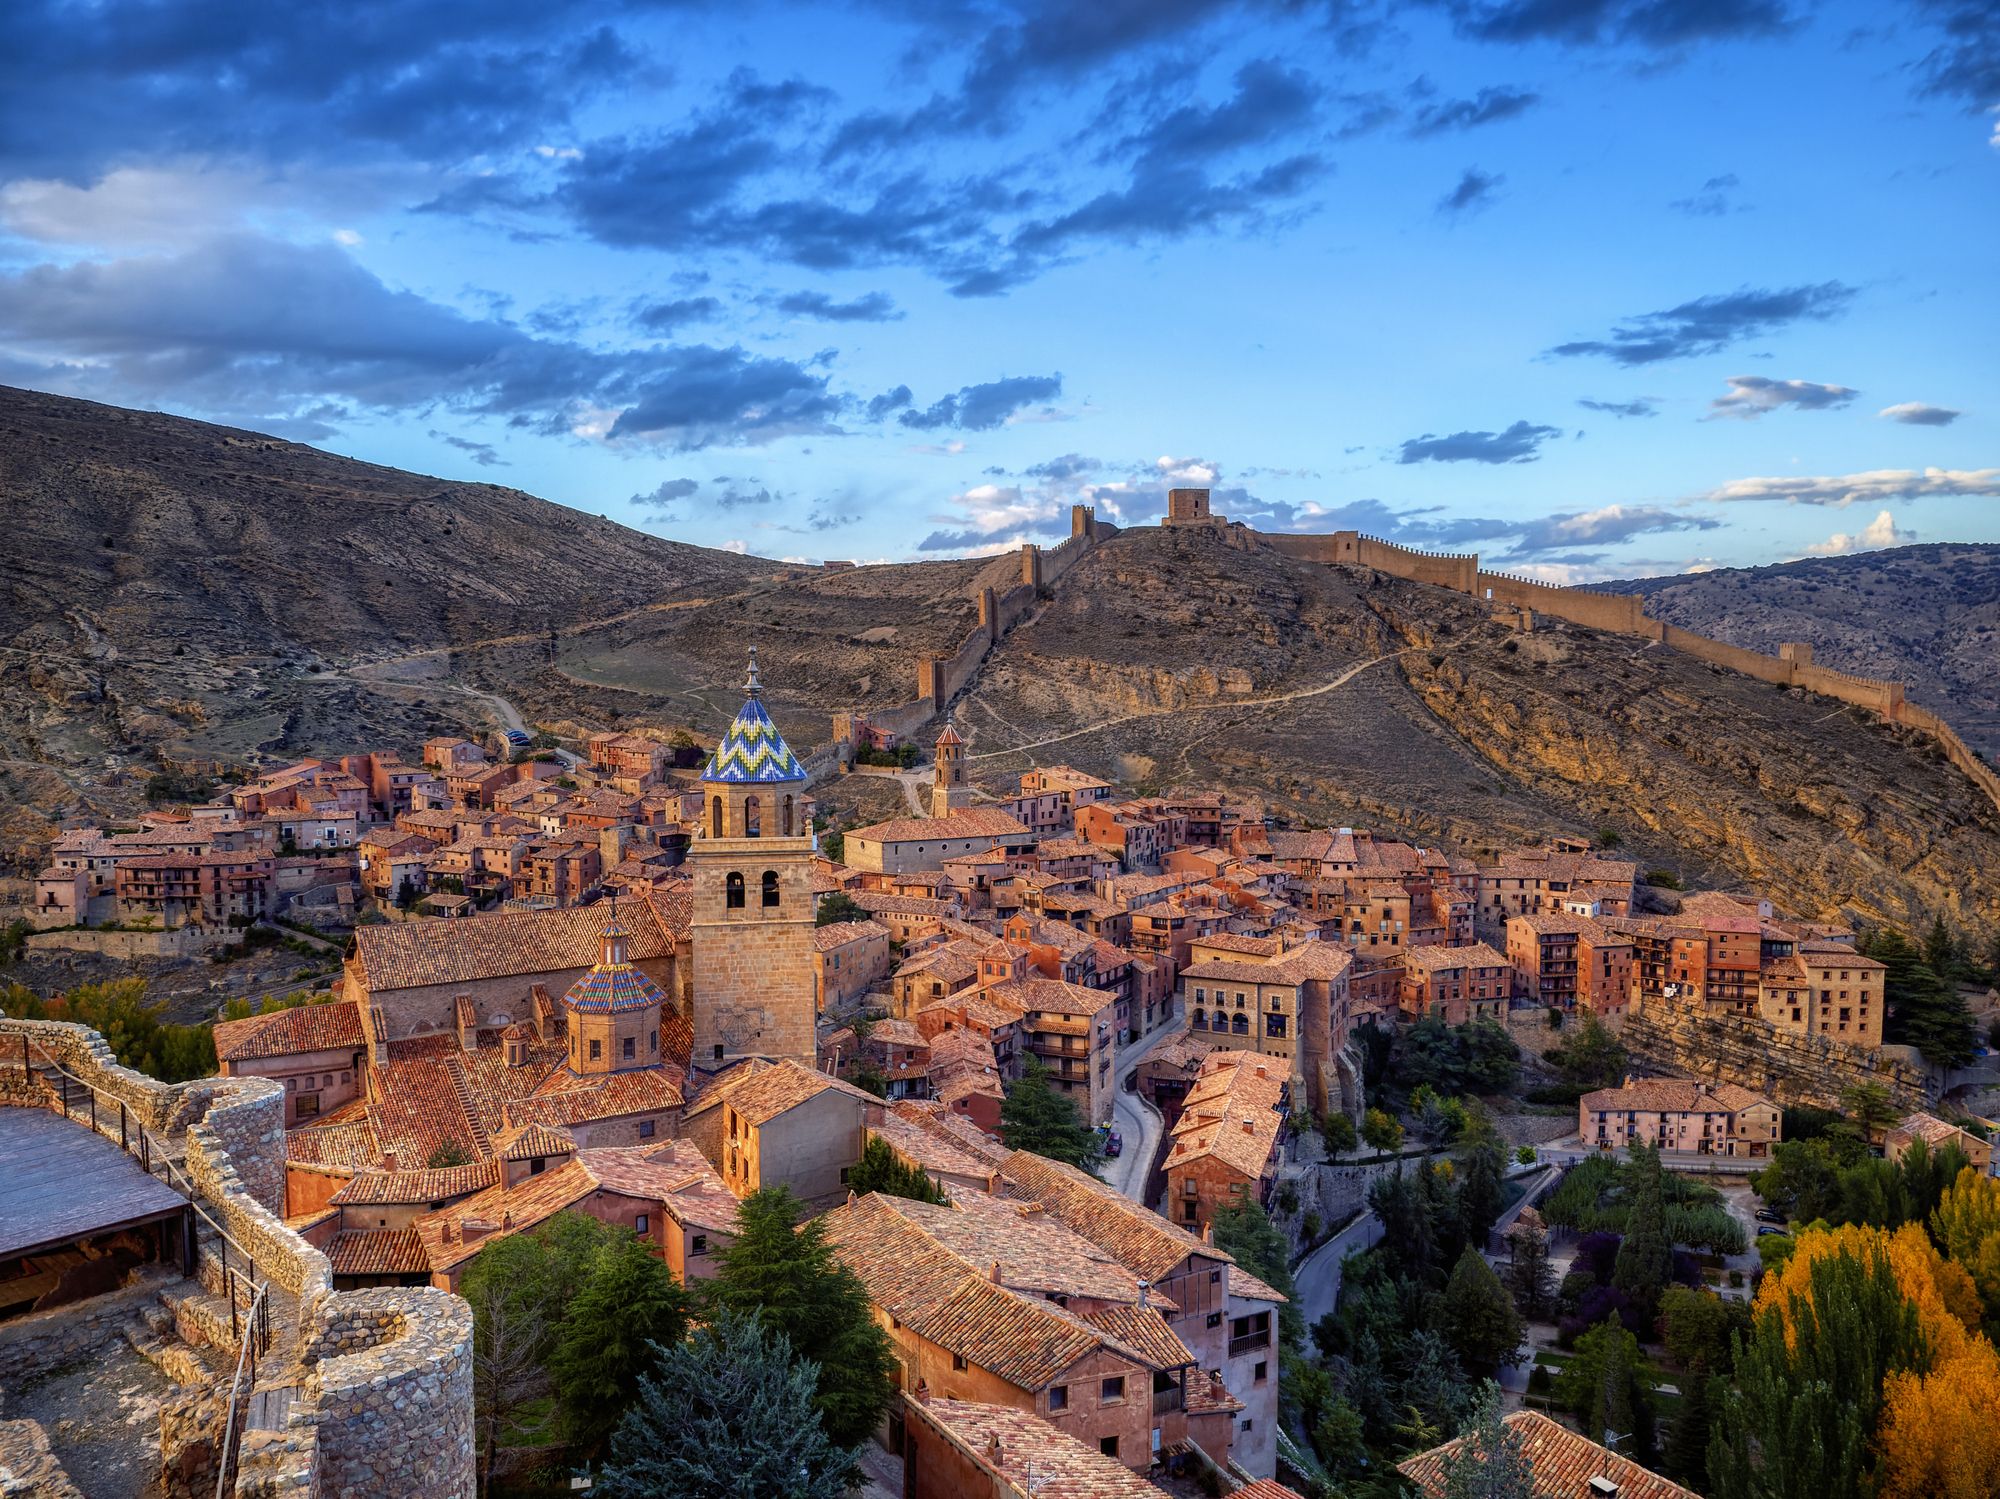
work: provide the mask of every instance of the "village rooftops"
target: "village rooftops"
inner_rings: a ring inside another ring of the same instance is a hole
[[[1251,1179],[1263,1175],[1284,1119],[1278,1108],[1285,1086],[1276,1066],[1257,1053],[1231,1050],[1212,1053],[1202,1065],[1172,1131],[1173,1144],[1166,1163],[1167,1169],[1183,1168],[1199,1157],[1212,1156]]]
[[[1158,1282],[1191,1254],[1234,1266],[1234,1257],[1180,1228],[1080,1170],[1025,1151],[1012,1151],[1006,1158],[1002,1171],[1058,1218],[1149,1282]]]
[[[1589,1480],[1601,1476],[1612,1482],[1617,1499],[1701,1499],[1698,1495],[1614,1453],[1540,1413],[1522,1410],[1504,1416],[1504,1424],[1521,1439],[1522,1453],[1532,1470],[1531,1487],[1536,1499],[1590,1499]],[[1397,1468],[1428,1499],[1441,1499],[1446,1492],[1445,1457],[1457,1454],[1469,1438],[1460,1438],[1402,1461]]]
[[[863,919],[829,924],[814,928],[813,940],[816,951],[825,953],[852,943],[878,938],[887,938],[890,934],[887,928],[871,919]]]
[[[1024,1499],[1159,1499],[1164,1492],[1113,1457],[1106,1456],[1034,1414],[1008,1406],[939,1399],[923,1400],[905,1396],[908,1421],[925,1423],[941,1433],[975,1470],[996,1486],[994,1491]]]
[[[951,841],[977,837],[986,837],[1012,841],[1032,840],[1029,830],[1012,815],[993,808],[972,807],[955,811],[944,817],[900,817],[846,832],[845,837],[852,840],[886,844]]]
[[[324,1051],[348,1050],[366,1046],[358,1005],[338,999],[332,1002],[299,1006],[232,1021],[218,1022],[213,1029],[218,1060],[231,1063]]]
[[[1769,1102],[1756,1093],[1733,1083],[1710,1083],[1681,1078],[1627,1078],[1621,1087],[1596,1090],[1586,1094],[1580,1100],[1583,1109],[1593,1112],[1629,1111],[1650,1112],[1738,1112],[1748,1107]]]
[[[487,979],[593,967],[600,956],[604,911],[586,906],[554,910],[477,915],[447,922],[407,922],[357,928],[355,957],[351,960],[371,992],[475,983]],[[628,957],[635,962],[664,957],[689,928],[690,902],[685,889],[656,890],[646,900],[629,902],[620,910],[630,934]]]
[[[1414,972],[1425,974],[1467,968],[1509,968],[1512,960],[1485,943],[1474,943],[1466,946],[1423,946],[1408,948],[1401,955],[1405,967]]]

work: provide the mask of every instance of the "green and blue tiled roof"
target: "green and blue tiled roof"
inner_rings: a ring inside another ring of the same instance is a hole
[[[666,1004],[663,992],[649,976],[628,964],[605,964],[601,963],[582,976],[566,994],[564,1003],[573,1011],[592,1013],[619,1013]]]
[[[746,700],[713,754],[701,778],[707,782],[742,783],[766,783],[804,781],[805,771],[794,753],[785,742],[759,700],[754,694]]]

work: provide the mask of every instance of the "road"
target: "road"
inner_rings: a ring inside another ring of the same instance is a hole
[[[1114,1093],[1114,1126],[1122,1136],[1121,1156],[1105,1161],[1103,1178],[1118,1191],[1142,1204],[1147,1173],[1164,1125],[1163,1117],[1151,1103],[1126,1090],[1124,1081],[1157,1043],[1176,1029],[1165,1025],[1118,1055]]]
[[[1355,1222],[1321,1245],[1296,1266],[1293,1273],[1300,1309],[1308,1330],[1334,1309],[1340,1292],[1342,1262],[1346,1256],[1372,1247],[1380,1241],[1384,1232],[1382,1222],[1371,1212],[1365,1211]]]

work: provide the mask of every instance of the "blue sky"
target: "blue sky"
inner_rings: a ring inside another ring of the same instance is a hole
[[[237,0],[19,0],[0,11],[0,381],[238,423],[402,468],[514,486],[663,535],[778,557],[892,559],[983,551],[1065,534],[1070,503],[1149,521],[1172,482],[1212,482],[1219,509],[1269,529],[1359,528],[1563,581],[1769,562],[1917,540],[2000,539],[2000,17],[1987,0],[1811,5],[1798,0],[1454,0],[1408,5],[1132,0],[799,6],[432,0],[271,7],[251,24]]]

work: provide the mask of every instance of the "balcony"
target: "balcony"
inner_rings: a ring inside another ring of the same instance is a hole
[[[1237,1337],[1231,1337],[1228,1346],[1228,1356],[1233,1358],[1260,1348],[1269,1347],[1271,1340],[1271,1333],[1268,1327]]]

